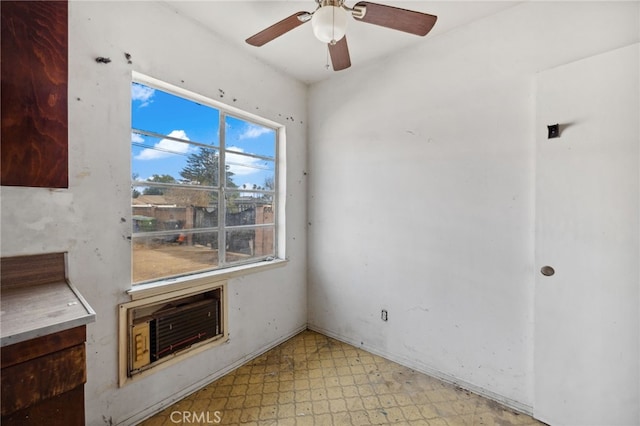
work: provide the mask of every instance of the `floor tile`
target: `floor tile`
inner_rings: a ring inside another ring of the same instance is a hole
[[[170,414],[176,411],[191,412],[197,418],[205,418],[202,413],[219,414],[222,425],[299,426],[305,425],[318,426],[385,425],[389,424],[418,426],[543,425],[527,415],[517,413],[497,403],[336,340],[311,331],[305,331],[141,423],[145,426],[181,425]]]

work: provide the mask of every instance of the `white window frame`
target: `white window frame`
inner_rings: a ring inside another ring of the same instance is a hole
[[[220,162],[224,166],[224,143],[225,117],[229,116],[274,129],[276,133],[275,162],[274,223],[275,228],[274,245],[275,257],[266,259],[258,258],[243,264],[224,265],[204,272],[188,274],[134,284],[128,292],[132,300],[135,300],[199,285],[203,279],[210,279],[223,280],[280,266],[286,265],[286,223],[285,219],[286,187],[286,169],[285,154],[286,129],[284,125],[247,112],[177,86],[137,72],[133,72],[131,83],[138,83],[217,109],[220,114]],[[224,233],[224,221],[219,221],[219,233]],[[224,200],[224,189],[217,198]],[[218,185],[223,189],[225,180],[221,180]],[[223,177],[225,167],[219,167]]]

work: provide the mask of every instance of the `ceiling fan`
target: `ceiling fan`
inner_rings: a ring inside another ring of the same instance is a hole
[[[345,33],[349,14],[357,21],[373,24],[421,36],[425,36],[436,23],[437,17],[433,15],[380,4],[363,1],[356,3],[352,9],[345,5],[345,0],[315,0],[317,4],[316,10],[312,12],[298,12],[284,19],[246,39],[247,44],[259,47],[311,20],[314,35],[321,41],[327,43],[334,71],[342,70],[351,66],[350,57]]]

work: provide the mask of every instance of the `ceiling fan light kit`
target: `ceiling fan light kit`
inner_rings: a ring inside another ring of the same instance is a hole
[[[328,5],[320,8],[314,12],[311,21],[314,34],[319,40],[325,43],[329,43],[334,44],[343,38],[346,32],[348,20],[347,11],[340,6]]]
[[[311,20],[314,35],[322,42],[327,43],[334,71],[338,71],[351,66],[346,34],[349,13],[355,20],[409,33],[420,36],[425,36],[435,24],[437,17],[433,15],[375,3],[360,1],[352,8],[345,5],[345,0],[316,0],[317,6],[315,12],[298,12],[257,33],[246,40],[248,44],[255,46],[261,46]]]

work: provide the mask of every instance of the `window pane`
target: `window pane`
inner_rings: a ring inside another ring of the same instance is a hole
[[[274,240],[275,230],[274,226],[265,226],[267,227],[246,228],[227,231],[226,236],[226,262],[233,263],[245,262],[251,259],[274,255],[275,251]]]
[[[212,269],[218,267],[217,232],[192,233],[183,231],[168,235],[142,236],[133,238],[132,250],[133,270],[133,283],[139,283],[145,281],[159,279]]]
[[[132,162],[132,173],[134,180],[167,183],[182,183],[193,185],[217,186],[219,179],[219,150],[210,148],[197,147],[185,142],[142,135],[132,131],[132,146],[131,150]]]
[[[227,184],[227,188],[274,190],[275,188],[275,162],[254,157],[242,155],[231,152],[226,152],[226,159],[228,175]]]
[[[225,206],[225,226],[229,227],[233,226],[237,226],[274,223],[273,200],[273,196],[269,194],[251,193],[252,194],[234,192],[227,194]]]
[[[209,145],[219,146],[219,111],[212,107],[205,105],[138,83],[133,83],[131,88],[132,104],[132,128],[139,129],[172,136],[177,135],[188,140]]]
[[[191,189],[178,187],[179,188],[162,188],[166,195],[142,195],[133,199],[132,212],[133,230],[134,234],[141,232],[167,232],[175,230],[204,229],[218,226],[218,208],[216,203],[217,193],[206,191],[199,191]]]
[[[226,115],[225,119],[226,127],[225,131],[226,135],[226,149],[235,151],[274,159],[276,155],[276,132],[273,128],[266,127],[237,118]]]

